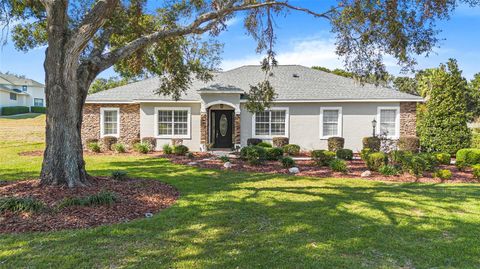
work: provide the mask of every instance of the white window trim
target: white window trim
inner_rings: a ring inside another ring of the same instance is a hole
[[[320,125],[319,129],[320,139],[327,139],[333,137],[343,137],[343,116],[342,107],[331,107],[327,106],[325,107],[320,107]],[[324,111],[326,110],[337,110],[338,112],[338,131],[337,135],[333,135],[329,136],[323,134],[323,121]]]
[[[155,107],[154,125],[155,131],[154,131],[156,139],[157,138],[177,138],[190,139],[191,135],[191,107]],[[174,110],[181,111],[186,110],[188,111],[187,120],[187,134],[185,135],[175,135],[173,134],[174,130],[173,122],[174,118],[172,112],[172,134],[170,135],[160,135],[159,132],[158,128],[159,126],[158,121],[158,117],[159,111],[176,111]]]
[[[35,107],[35,100],[41,100],[42,102],[42,106],[40,107],[44,107],[44,99],[42,98],[33,98],[33,104]]]
[[[398,106],[382,106],[377,108],[377,115],[376,119],[377,123],[376,132],[377,135],[380,135],[381,125],[381,110],[396,110],[395,121],[395,129],[396,135],[392,136],[393,135],[387,135],[387,138],[392,139],[398,139],[400,135],[400,107]]]
[[[256,114],[255,112],[252,116],[252,138],[267,139],[271,139],[274,137],[289,137],[289,108],[287,107],[273,107],[266,110],[267,111],[273,111],[278,110],[282,111],[284,110],[286,115],[285,116],[285,134],[283,135],[256,135],[256,129],[255,131],[256,123]],[[271,125],[271,113],[270,115],[270,125]],[[271,128],[270,126],[269,132],[271,133]]]
[[[120,108],[107,107],[104,107],[100,108],[100,135],[102,138],[106,136],[111,136],[119,138],[120,130]],[[107,111],[117,111],[117,133],[115,134],[105,134],[104,131],[104,112]]]

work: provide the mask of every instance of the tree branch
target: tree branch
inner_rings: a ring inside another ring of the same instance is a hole
[[[190,24],[184,27],[176,29],[159,31],[132,41],[124,46],[108,53],[102,56],[99,62],[97,62],[100,72],[110,67],[118,61],[128,57],[138,50],[166,38],[180,36],[190,34],[202,34],[212,29],[219,21],[221,19],[233,13],[246,10],[257,9],[269,6],[282,6],[290,9],[307,13],[316,17],[322,17],[330,20],[328,14],[338,8],[333,8],[323,13],[317,13],[308,9],[294,6],[285,2],[269,1],[261,3],[240,5],[236,6],[234,5],[235,1],[230,1],[226,6],[218,10],[202,14]]]
[[[78,59],[80,55],[90,41],[98,30],[105,22],[113,12],[115,7],[119,2],[119,0],[99,0],[92,9],[84,18],[78,27],[73,31],[67,44],[68,53],[69,53]]]

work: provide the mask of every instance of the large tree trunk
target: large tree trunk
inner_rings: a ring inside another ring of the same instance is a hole
[[[45,64],[46,74],[46,102],[47,106],[46,117],[46,147],[41,174],[41,185],[66,185],[70,188],[88,185],[88,177],[85,167],[81,138],[82,111],[85,98],[83,92],[87,91],[80,85],[76,75],[70,76],[64,74],[69,74],[69,70],[55,66],[50,66],[47,60]],[[67,78],[74,77],[74,81]]]
[[[79,61],[80,53],[69,39],[67,26],[68,22],[67,10],[68,0],[60,0],[47,4],[48,46],[44,66],[46,77],[46,147],[41,174],[41,185],[66,185],[71,188],[88,185],[88,183],[83,156],[81,137],[82,112],[89,84],[86,80],[88,72],[82,72]]]

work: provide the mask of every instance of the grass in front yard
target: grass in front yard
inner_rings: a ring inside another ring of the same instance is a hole
[[[87,156],[87,168],[92,174],[105,176],[116,170],[126,170],[129,176],[160,180],[176,186],[182,195],[176,204],[151,218],[128,223],[83,230],[0,236],[0,267],[55,267],[88,268],[92,267],[191,268],[276,268],[381,268],[480,267],[480,186],[476,184],[391,184],[352,179],[321,179],[263,174],[253,174],[203,170],[170,164],[167,160],[148,157],[147,156]],[[13,180],[37,176],[40,168],[41,157],[18,156],[17,152],[42,149],[42,143],[13,141],[1,141],[0,146],[0,179]]]

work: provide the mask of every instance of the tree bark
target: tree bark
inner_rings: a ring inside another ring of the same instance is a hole
[[[45,91],[46,97],[46,147],[42,167],[40,183],[44,185],[66,185],[71,188],[88,185],[88,175],[85,168],[81,138],[81,128],[83,107],[88,89],[88,72],[80,72],[86,70],[79,62],[78,55],[72,52],[68,34],[67,24],[68,20],[67,13],[68,1],[64,0],[50,2],[47,6],[48,36],[48,46],[44,63],[46,87]]]

